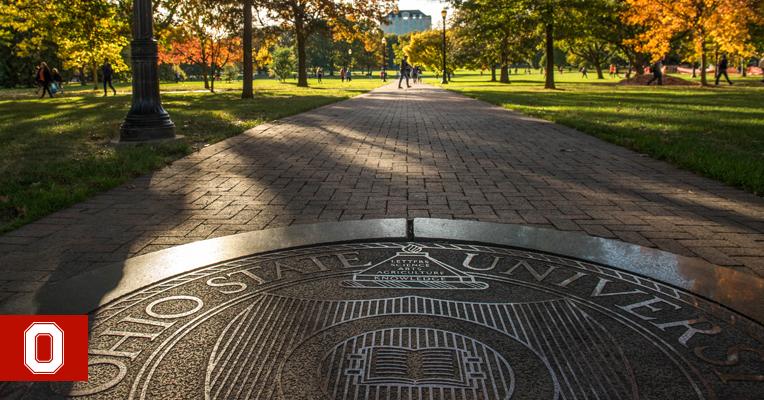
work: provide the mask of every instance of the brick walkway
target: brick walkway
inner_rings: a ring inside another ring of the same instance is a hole
[[[764,275],[764,200],[558,125],[528,117],[425,85],[401,92],[390,85],[363,96],[261,126],[189,156],[164,169],[0,237],[0,299],[102,265],[179,244],[241,232],[300,223],[390,217],[430,217],[471,219],[530,225],[580,232],[657,248]]]

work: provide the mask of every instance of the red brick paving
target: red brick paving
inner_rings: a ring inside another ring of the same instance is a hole
[[[701,257],[712,263],[764,276],[764,199],[599,140],[566,127],[525,116],[428,86],[402,91],[389,86],[363,96],[261,126],[204,149],[169,166],[0,237],[0,301],[16,292],[27,292],[82,271],[179,244],[253,230],[304,223],[391,217],[422,217],[466,219],[530,225],[589,234],[658,248],[683,255]]]

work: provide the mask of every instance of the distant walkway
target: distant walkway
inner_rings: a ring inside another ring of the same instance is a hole
[[[468,219],[530,225],[585,233],[657,248],[684,255],[701,257],[714,264],[734,267],[764,276],[764,203],[762,199],[599,140],[569,128],[525,116],[429,86],[420,85],[405,91],[390,85],[358,97],[255,128],[241,135],[208,147],[164,169],[0,237],[0,301],[16,292],[33,291],[49,280],[57,280],[99,266],[174,245],[241,232],[301,223],[392,217],[428,217]]]

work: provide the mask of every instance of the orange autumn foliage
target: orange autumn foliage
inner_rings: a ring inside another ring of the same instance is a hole
[[[222,67],[231,63],[240,62],[242,57],[240,38],[230,38],[218,40],[210,39],[204,40],[204,45],[199,38],[193,37],[188,37],[181,40],[173,41],[164,46],[160,46],[159,59],[160,63],[177,64],[185,63],[190,64],[206,65],[209,66],[213,64],[218,67]]]
[[[712,47],[722,52],[740,55],[751,55],[753,51],[749,29],[750,24],[761,22],[761,15],[755,11],[755,0],[625,0],[629,7],[622,16],[624,22],[646,28],[645,32],[630,41],[640,50],[651,54],[654,62],[661,59],[669,52],[672,39],[684,35],[691,43],[696,56],[700,58]]]

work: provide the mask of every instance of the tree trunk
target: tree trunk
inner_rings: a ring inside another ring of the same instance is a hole
[[[306,41],[304,29],[302,25],[302,21],[298,16],[295,21],[295,30],[297,46],[298,68],[298,81],[297,86],[304,87],[308,87],[306,60],[307,57],[306,52]]]
[[[496,68],[495,64],[492,64],[491,67],[491,82],[496,82]]]
[[[244,0],[244,20],[243,45],[244,49],[243,60],[243,83],[242,98],[244,99],[253,98],[253,78],[252,37],[252,25],[253,21],[252,8],[252,0]]]
[[[98,81],[99,83],[98,76],[98,70],[97,66],[95,62],[93,62],[92,65],[92,72],[93,76],[94,90],[98,90]]]
[[[634,59],[632,65],[634,66],[636,75],[640,76],[644,75],[645,65],[649,65],[649,61],[639,54],[635,54]]]
[[[500,71],[500,82],[503,83],[510,83],[509,76],[509,68],[507,64],[506,63],[502,63]]]
[[[602,65],[599,63],[595,63],[595,67],[597,74],[597,79],[604,79]]]
[[[305,39],[302,33],[297,35],[297,46],[298,68],[298,81],[297,85],[303,87],[308,87],[307,73],[306,58],[306,48]]]
[[[546,46],[546,72],[545,89],[555,89],[554,72],[554,49],[553,24],[550,20],[545,26]]]
[[[215,63],[212,63],[210,69],[210,92],[214,93],[215,91],[214,87],[216,76],[216,72]]]
[[[697,77],[696,72],[696,63],[694,60],[692,63],[692,78],[696,78]]]
[[[747,74],[748,60],[743,57],[742,56],[740,60],[740,64],[741,76],[746,78]]]
[[[81,86],[85,86],[87,85],[86,80],[85,68],[81,66],[80,68],[79,66],[80,78],[80,84]]]
[[[701,83],[704,87],[708,85],[707,78],[707,56],[706,52],[705,43],[703,43],[701,47]]]

